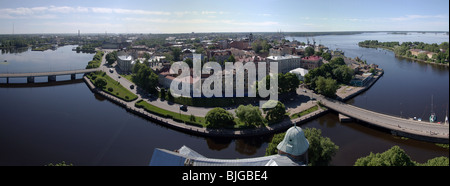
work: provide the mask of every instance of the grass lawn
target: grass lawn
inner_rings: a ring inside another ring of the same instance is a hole
[[[97,73],[93,73],[87,77],[92,81],[90,82],[94,82],[95,80],[93,76],[100,77],[104,78],[107,82],[107,84],[102,90],[125,101],[129,102],[134,100],[138,98],[138,96],[134,94],[127,89],[121,85],[116,81],[107,75],[103,72],[95,72]]]
[[[318,110],[319,107],[317,106],[318,105],[314,106],[308,109],[298,113],[294,114],[290,116],[291,119],[295,119],[310,113],[315,111]]]
[[[154,106],[143,100],[139,100],[135,105],[140,108],[144,108],[147,112],[153,113],[166,118],[171,118],[175,120],[176,121],[181,122],[192,125],[202,127],[214,128],[215,127],[211,127],[206,123],[206,119],[203,117],[194,116],[182,114],[175,112],[170,111]],[[234,119],[235,125],[232,127],[223,127],[225,128],[236,129],[255,128],[255,126],[248,126],[237,118]],[[195,121],[191,121],[192,116],[194,119],[195,117]]]
[[[135,83],[136,84],[133,80],[133,76],[135,75],[131,74],[129,75],[123,74],[120,75],[125,78],[131,82]]]

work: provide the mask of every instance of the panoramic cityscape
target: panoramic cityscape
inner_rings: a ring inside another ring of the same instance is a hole
[[[235,1],[37,1],[3,1],[0,10],[0,95],[2,104],[0,108],[0,166],[449,166],[449,2],[444,0],[414,1]],[[173,178],[184,181],[251,181],[269,180],[271,175],[265,171],[227,172],[196,173],[189,170]]]

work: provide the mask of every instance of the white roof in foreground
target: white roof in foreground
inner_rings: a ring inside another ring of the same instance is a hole
[[[298,68],[294,69],[288,72],[291,73],[300,75],[304,77],[308,72],[309,71],[303,68]]]
[[[155,149],[154,153],[150,162],[150,166],[187,166],[185,165],[194,166],[298,166],[305,165],[300,162],[298,162],[284,155],[276,155],[260,157],[255,158],[235,159],[219,159],[207,158],[187,147],[183,146],[176,152],[170,151],[163,149]]]

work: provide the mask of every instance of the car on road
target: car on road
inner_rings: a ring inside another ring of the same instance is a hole
[[[130,85],[130,89],[134,89],[135,86],[134,85]]]
[[[111,68],[109,69],[110,73],[113,73],[115,71]]]
[[[180,110],[187,111],[187,106],[185,105],[181,105],[180,108]]]

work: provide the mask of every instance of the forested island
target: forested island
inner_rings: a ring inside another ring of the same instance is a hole
[[[378,40],[366,40],[358,43],[359,47],[377,48],[381,48],[390,50],[394,52],[396,56],[402,57],[428,63],[443,64],[448,66],[449,58],[449,42],[443,42],[439,45],[435,43],[429,44],[422,42],[405,42],[401,43],[397,41],[389,42],[378,42]]]

